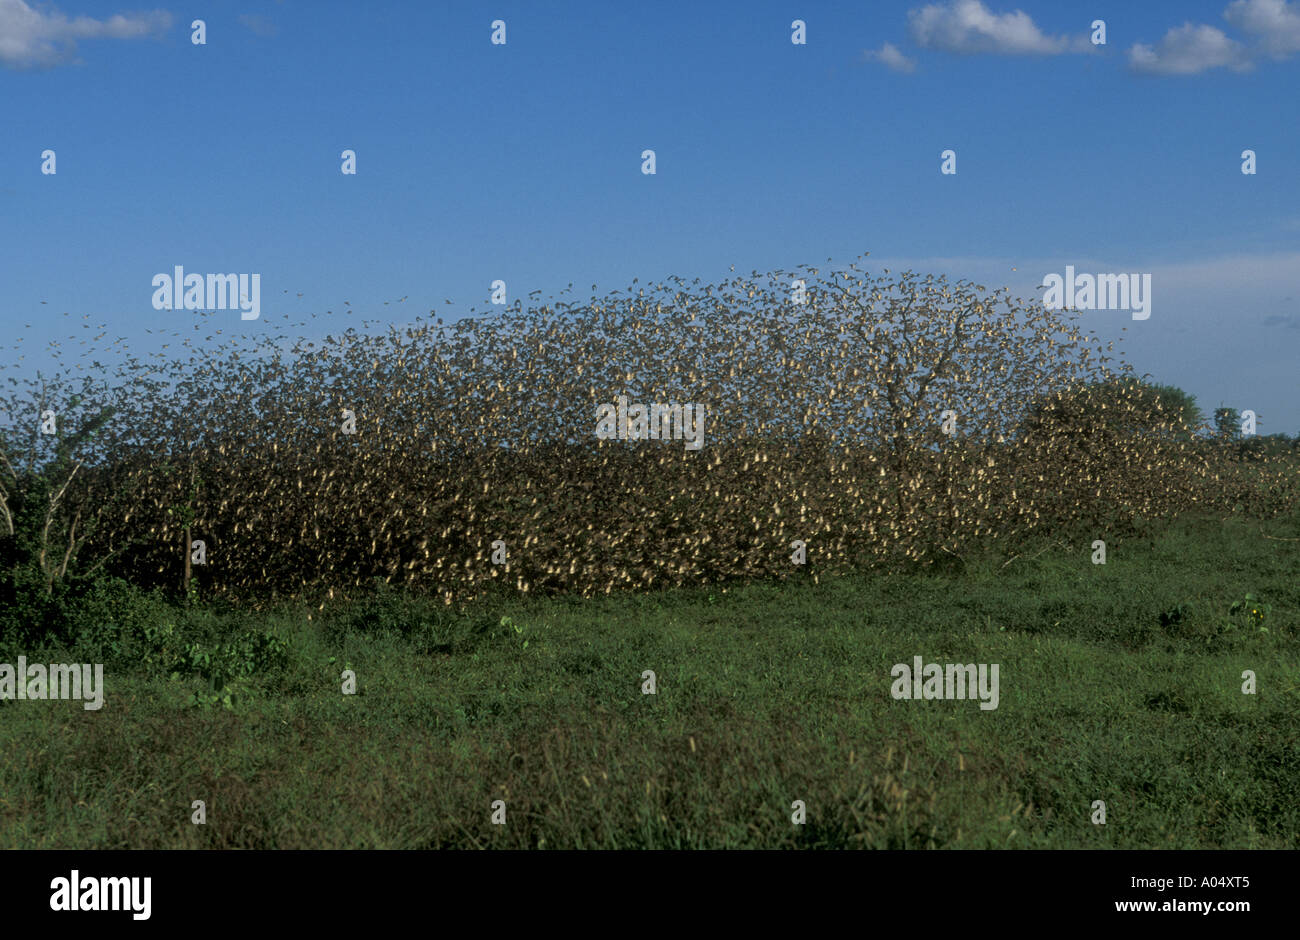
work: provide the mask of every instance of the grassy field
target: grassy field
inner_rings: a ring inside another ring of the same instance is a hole
[[[129,592],[90,600],[80,638],[64,649],[5,649],[2,661],[105,662],[106,703],[98,712],[71,701],[0,702],[0,846],[28,848],[476,848],[876,847],[881,848],[1300,848],[1300,518],[1260,522],[1234,517],[1183,521],[1147,536],[1108,541],[1106,565],[1091,564],[1090,538],[1023,549],[1021,555],[968,559],[950,571],[752,585],[595,599],[499,597],[460,611],[388,594],[320,614],[288,607],[265,615],[179,608]],[[919,655],[927,662],[1000,664],[1000,706],[982,711],[977,702],[894,700],[890,667]],[[355,670],[358,694],[342,695],[340,673]],[[230,663],[226,690],[211,678],[216,661]],[[194,800],[206,801],[206,825],[191,823]],[[643,671],[656,672],[657,694],[642,694]],[[494,800],[505,800],[505,825],[490,822]],[[1258,694],[1241,692],[1246,669],[1257,676]],[[790,821],[795,800],[806,803],[806,824]],[[1105,801],[1106,823],[1092,824],[1095,800]]]

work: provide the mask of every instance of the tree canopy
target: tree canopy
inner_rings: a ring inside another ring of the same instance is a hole
[[[1175,386],[1147,382],[1135,376],[1121,374],[1099,381],[1083,384],[1042,396],[1031,405],[1020,427],[1021,436],[1040,436],[1049,431],[1074,437],[1093,437],[1099,440],[1116,434],[1166,437],[1185,441],[1205,426],[1205,416],[1193,395]]]

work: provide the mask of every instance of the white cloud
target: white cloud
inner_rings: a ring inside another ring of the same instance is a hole
[[[1011,13],[995,14],[979,0],[951,0],[947,3],[929,5],[908,12],[912,37],[919,46],[962,54],[1054,55],[1070,52],[1092,52],[1093,47],[1087,38],[1050,37],[1041,32],[1030,16],[1019,10]]]
[[[1136,43],[1129,51],[1130,66],[1137,71],[1169,75],[1190,75],[1221,67],[1243,70],[1251,68],[1261,52],[1277,59],[1285,59],[1300,51],[1300,2],[1285,0],[1233,0],[1224,11],[1224,19],[1255,42],[1250,48],[1210,26],[1187,23],[1168,32],[1156,48]]]
[[[878,50],[864,50],[863,55],[864,59],[877,61],[894,71],[908,73],[915,71],[915,62],[907,57],[891,43],[886,43]]]
[[[1140,72],[1167,75],[1192,75],[1215,68],[1225,67],[1245,71],[1253,66],[1244,46],[1214,27],[1185,23],[1181,26],[1170,29],[1155,48],[1138,43],[1131,47],[1128,54],[1131,69]]]
[[[1300,51],[1300,3],[1289,3],[1284,0],[1235,0],[1225,9],[1224,18],[1235,27],[1257,39],[1262,49],[1273,57],[1281,59]]]
[[[0,64],[13,68],[51,66],[71,61],[75,58],[75,42],[79,39],[128,39],[145,37],[167,29],[171,23],[171,15],[161,10],[146,14],[116,15],[103,20],[82,16],[72,19],[51,9],[40,11],[34,10],[23,0],[0,0]]]

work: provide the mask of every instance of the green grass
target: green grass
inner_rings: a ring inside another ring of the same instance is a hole
[[[1185,520],[1156,535],[1107,542],[1107,565],[1091,565],[1089,541],[970,560],[947,574],[862,576],[594,599],[498,597],[462,611],[388,595],[320,615],[287,607],[259,617],[118,598],[90,609],[97,620],[72,650],[23,651],[30,661],[106,661],[107,703],[98,713],[64,702],[0,702],[0,845],[7,848],[856,847],[905,848],[1300,848],[1300,520]],[[212,694],[192,656],[172,679],[166,661],[185,642],[219,651],[230,636],[268,632],[288,641],[288,659],[235,683],[231,708],[190,704]],[[892,665],[924,661],[1000,663],[1000,706],[985,712],[973,701],[895,701],[889,695]],[[147,638],[114,637],[113,625],[133,617],[168,621]],[[341,695],[339,674],[349,664],[357,673],[359,695]],[[1234,605],[1249,593],[1264,612],[1262,624]],[[207,801],[207,825],[190,823],[193,800]],[[507,823],[491,825],[491,803],[506,800]],[[791,824],[792,801],[806,802],[807,824]],[[1091,824],[1093,800],[1106,801],[1106,825]],[[646,669],[657,674],[658,695],[640,693]],[[1258,695],[1242,694],[1243,670],[1257,675]]]

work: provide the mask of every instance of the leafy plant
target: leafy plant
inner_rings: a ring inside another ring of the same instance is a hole
[[[226,710],[234,710],[237,703],[246,693],[246,686],[241,683],[227,683],[224,679],[215,676],[210,679],[208,689],[203,692],[196,692],[191,694],[188,703],[191,707],[206,709],[219,707]]]
[[[1263,625],[1272,611],[1271,605],[1263,603],[1257,600],[1252,593],[1247,593],[1242,600],[1234,602],[1228,611],[1231,615],[1240,617],[1244,616],[1249,623],[1254,626],[1262,633],[1269,633],[1268,628]]]
[[[510,628],[516,637],[522,638],[522,648],[527,649],[529,645],[529,639],[525,636],[526,628],[522,625],[514,623],[510,617],[502,616],[500,620],[500,626]]]

